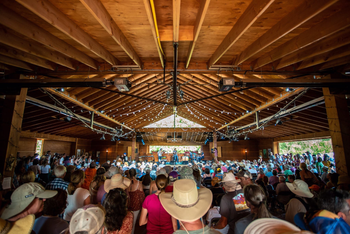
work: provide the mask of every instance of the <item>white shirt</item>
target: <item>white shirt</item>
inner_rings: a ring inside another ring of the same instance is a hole
[[[43,166],[41,166],[41,173],[44,174],[48,174],[49,173],[49,169],[51,169],[50,165],[46,165],[45,167]]]
[[[64,159],[64,157],[61,157],[60,160],[60,164],[63,165]]]
[[[69,221],[71,220],[71,218],[76,211],[78,209],[83,207],[85,199],[89,197],[90,195],[89,190],[81,188],[77,188],[73,194],[74,195],[68,195],[67,198],[68,205],[65,210],[63,218],[64,220]]]

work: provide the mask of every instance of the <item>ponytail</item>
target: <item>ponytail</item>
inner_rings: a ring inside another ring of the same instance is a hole
[[[71,175],[71,182],[68,186],[68,193],[69,195],[73,195],[75,191],[78,187],[77,187],[82,180],[84,181],[85,176],[84,171],[80,170],[75,170]]]
[[[259,218],[272,218],[272,216],[268,210],[266,204],[267,197],[266,196],[262,188],[258,185],[254,184],[251,184],[244,187],[244,196],[246,201],[248,202],[257,209],[254,219]]]
[[[259,206],[258,207],[258,211],[255,218],[271,218],[273,217],[268,210],[266,206],[266,198],[265,201],[260,202]]]
[[[168,184],[168,178],[163,174],[159,175],[158,175],[156,179],[156,183],[157,189],[161,191],[162,192],[164,192],[165,188]]]

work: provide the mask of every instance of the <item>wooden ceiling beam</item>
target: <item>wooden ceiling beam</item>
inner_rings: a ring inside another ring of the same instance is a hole
[[[309,20],[337,2],[338,0],[312,0],[302,2],[301,4],[282,19],[263,35],[245,49],[237,58],[234,63],[234,65],[239,65],[246,61],[255,55],[283,37]]]
[[[33,69],[26,63],[19,60],[15,59],[2,55],[0,55],[0,63],[1,63],[15,67],[24,69],[29,71],[33,71]],[[0,10],[1,12],[1,8],[0,6]]]
[[[325,63],[321,65],[320,69],[318,70],[323,70],[328,69],[334,67],[340,66],[345,64],[349,64],[350,58],[350,56],[346,56],[346,57],[339,58]]]
[[[62,92],[57,91],[51,88],[46,88],[45,90],[49,91],[49,92],[62,98],[68,101],[85,109],[89,111],[91,111],[97,114],[113,123],[120,125],[127,129],[132,130],[131,128],[127,126],[104,114],[100,113],[96,110],[87,105],[76,100],[71,97],[70,97]]]
[[[55,64],[39,57],[37,57],[28,53],[24,52],[21,51],[14,48],[9,47],[4,45],[0,45],[0,54],[25,62],[41,67],[51,70],[55,70]]]
[[[325,19],[319,23],[297,36],[285,43],[281,45],[252,62],[254,70],[256,69],[285,57],[309,45],[313,44],[338,32],[344,29],[350,25],[350,16],[348,13],[350,9],[346,8],[341,11],[336,13],[330,17]]]
[[[108,33],[121,47],[124,51],[134,62],[137,65],[141,68],[142,66],[141,60],[123,33],[117,25],[104,6],[101,2],[100,0],[79,0],[94,17]]]
[[[223,41],[216,50],[210,59],[208,65],[210,67],[216,63],[241,37],[254,23],[269,7],[275,0],[253,0],[245,11],[240,17],[235,24]]]
[[[179,34],[180,18],[181,0],[173,0],[173,19],[173,42],[175,42],[175,43],[179,41]]]
[[[350,55],[350,44],[348,44],[346,45],[341,47],[325,53],[319,55],[305,60],[298,66],[297,70],[299,70],[310,67],[320,64],[337,59],[348,56]],[[350,41],[347,42],[350,43]]]
[[[278,64],[276,68],[276,69],[280,69],[282,68],[305,60],[330,51],[346,45],[350,43],[350,30],[346,30],[348,31],[342,31],[324,39],[320,40],[320,41],[305,47],[292,53],[288,55],[283,57]]]
[[[195,25],[193,31],[193,40],[190,45],[185,66],[187,69],[190,63],[193,52],[203,23],[210,3],[210,0],[202,0],[197,14]]]
[[[106,95],[106,90],[116,90],[116,87],[114,86],[110,86],[106,88],[105,89],[105,90],[96,89],[99,90],[98,92],[90,95],[82,99],[83,102],[89,105],[90,105],[90,101],[91,102],[105,95]]]
[[[84,90],[84,91],[79,93],[76,95],[75,95],[77,99],[81,101],[85,98],[91,95],[93,95],[101,90],[93,88],[91,88],[91,87]]]
[[[39,0],[35,1],[25,0],[15,0],[29,10],[53,26],[95,54],[111,65],[118,65],[118,60],[114,56],[97,42],[88,34],[78,26],[70,19],[50,2],[47,0]]]
[[[151,29],[153,37],[154,40],[156,45],[156,49],[157,49],[161,65],[162,69],[165,66],[164,61],[164,53],[161,47],[161,45],[158,33],[157,32],[156,26],[157,22],[154,22],[155,18],[152,15],[156,13],[152,11],[152,6],[151,8],[150,0],[143,0],[147,16]]]
[[[78,61],[94,69],[98,69],[97,63],[93,59],[89,57],[85,54],[74,47],[61,40],[54,36],[35,24],[24,18],[19,15],[6,7],[2,5],[0,8],[0,20],[1,24],[25,36],[46,46]],[[54,74],[55,77],[58,74]]]
[[[11,33],[7,32],[9,31],[3,27],[0,27],[0,43],[1,43],[14,48],[23,52],[25,52],[37,57],[42,58],[70,69],[75,70],[73,66],[72,61],[66,57],[61,55],[62,54],[52,51],[51,51],[40,45],[39,43],[31,42],[16,36]],[[52,68],[47,68],[50,69]]]
[[[184,130],[184,128],[179,128],[175,128],[175,132],[178,133],[195,132],[210,131],[213,129],[201,128],[185,128],[187,130]],[[161,133],[172,133],[174,132],[174,128],[158,128],[157,131]],[[142,129],[136,129],[137,131],[142,132],[152,132],[153,128],[146,128]]]

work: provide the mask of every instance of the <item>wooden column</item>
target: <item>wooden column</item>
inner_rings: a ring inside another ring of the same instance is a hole
[[[213,147],[214,149],[216,148],[217,150],[217,133],[215,130],[213,133]],[[218,152],[215,153],[215,150],[214,151],[214,157],[216,161],[217,159],[217,157],[215,157],[215,154],[218,155]]]
[[[273,142],[273,152],[274,154],[278,154],[279,152],[279,142]]]
[[[337,173],[341,175],[346,174],[350,176],[350,118],[349,111],[345,97],[345,95],[331,94],[329,88],[323,88],[323,92],[325,99],[325,103],[327,114],[329,126],[330,133],[332,141]]]
[[[2,112],[0,127],[1,131],[0,136],[0,156],[1,154],[0,162],[0,166],[5,177],[13,176],[15,165],[16,167],[16,159],[21,131],[24,110],[27,92],[27,88],[22,88],[19,95],[6,95]]]
[[[136,136],[132,138],[132,148],[131,157],[131,161],[134,160],[135,160],[135,156],[136,144]]]

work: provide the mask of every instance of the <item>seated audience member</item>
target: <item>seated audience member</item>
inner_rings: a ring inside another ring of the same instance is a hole
[[[101,201],[102,204],[104,200],[109,191],[116,188],[120,188],[124,190],[125,190],[130,186],[131,182],[131,180],[125,177],[124,177],[120,174],[114,174],[111,179],[106,179],[104,186],[105,193],[102,198]]]
[[[21,183],[23,184],[25,183],[34,182],[35,180],[35,173],[33,171],[29,170],[23,174],[21,179]]]
[[[98,206],[97,206],[90,204],[78,209],[74,214],[71,219],[71,221],[69,224],[69,230],[64,234],[97,234],[106,233],[105,231],[104,233],[105,215],[105,211]]]
[[[277,170],[273,170],[272,173],[273,174],[270,178],[269,176],[269,184],[273,186],[275,189],[277,185],[278,182],[279,184],[279,177],[277,175]]]
[[[289,183],[293,183],[295,179],[295,175],[288,175],[288,181]]]
[[[106,213],[105,218],[105,229],[107,230],[107,234],[131,234],[133,227],[133,221],[134,217],[132,212],[127,210],[128,197],[126,191],[122,188],[114,188],[109,190],[107,194],[105,199],[102,204],[105,209]]]
[[[231,172],[225,174],[222,181],[224,189],[225,187],[226,194],[222,197],[220,205],[220,213],[221,217],[217,224],[213,227],[216,229],[222,229],[229,225],[229,229],[228,233],[234,233],[234,230],[236,221],[248,215],[250,212],[249,208],[246,203],[245,200],[242,188],[239,184],[240,180],[237,180],[235,176]],[[241,177],[244,177],[245,173],[241,173]],[[248,176],[248,174],[245,175]]]
[[[288,177],[290,175],[294,175],[294,173],[290,170],[290,166],[289,165],[285,165],[283,166],[284,168],[284,175],[286,179],[286,182],[289,182]]]
[[[307,169],[306,163],[301,163],[300,166],[300,170],[301,168],[300,174],[301,180],[302,180],[308,184],[308,186],[312,186],[314,184],[318,184],[318,180],[316,176],[312,172]]]
[[[68,197],[67,199],[68,205],[65,210],[63,218],[65,220],[70,222],[71,218],[76,211],[77,209],[81,208],[86,205],[90,204],[90,194],[88,190],[81,187],[84,182],[85,176],[84,177],[84,172],[81,170],[77,170],[72,173],[71,178],[71,182],[68,187]]]
[[[45,201],[42,216],[36,219],[33,227],[33,231],[37,234],[45,234],[49,233],[54,234],[60,234],[64,230],[68,228],[68,223],[57,216],[62,213],[63,213],[66,207],[67,203],[67,192],[61,189],[57,189],[57,193],[54,197],[50,198]]]
[[[221,181],[223,179],[223,175],[220,168],[217,168],[217,174],[216,172],[215,177],[219,178]]]
[[[323,167],[322,170],[321,180],[325,183],[329,182],[328,181],[327,174],[328,176],[328,168],[327,167]]]
[[[97,169],[96,168],[96,164],[97,163],[93,162],[90,164],[90,168],[87,168],[85,171],[85,178],[84,182],[81,187],[88,190],[93,179],[96,174]]]
[[[219,234],[221,233],[204,225],[201,219],[209,209],[211,204],[212,198],[212,194],[209,189],[205,188],[197,189],[196,182],[191,179],[179,179],[174,184],[174,189],[172,193],[163,193],[165,192],[159,194],[159,199],[162,205],[167,212],[175,219],[179,221],[180,225],[180,230],[175,231],[174,234],[189,234],[194,233],[215,234]]]
[[[266,205],[267,198],[264,192],[259,185],[252,184],[244,187],[244,195],[247,205],[250,209],[251,213],[245,217],[237,221],[235,225],[235,234],[243,234],[247,226],[252,222],[257,219],[264,218],[272,218],[272,216],[269,212]]]
[[[339,175],[336,173],[329,173],[327,176],[328,180],[329,180],[326,185],[326,189],[331,189],[337,186],[338,180]]]
[[[175,171],[173,171],[169,173],[169,178],[168,176],[169,182],[169,183],[167,187],[165,188],[165,192],[173,192],[173,184],[178,178],[178,173]]]
[[[147,234],[156,234],[160,233],[169,234],[173,234],[174,230],[171,217],[168,213],[163,207],[159,200],[159,194],[166,191],[164,189],[168,183],[168,178],[164,175],[159,175],[156,179],[156,183],[158,190],[157,192],[146,197],[145,201],[143,203],[139,223],[140,226],[147,224]]]
[[[258,175],[256,180],[263,179],[265,176],[264,170],[265,169],[261,168],[260,167]]]
[[[326,190],[320,193],[318,197],[317,204],[319,208],[319,209],[323,210],[324,209],[329,211],[337,215],[341,218],[345,220],[348,225],[350,225],[350,193],[347,191],[339,190],[335,190],[331,189],[333,190]]]
[[[128,209],[129,211],[133,211],[134,217],[133,229],[132,233],[134,233],[137,218],[142,208],[142,205],[145,198],[145,194],[144,194],[142,185],[141,181],[140,181],[135,178],[136,176],[136,170],[132,167],[129,171],[130,178],[131,182],[131,184],[128,189],[129,199]]]
[[[272,168],[270,167],[267,168],[267,173],[264,175],[269,178],[272,176],[273,176]]]
[[[243,187],[250,184],[253,184],[252,177],[251,173],[249,171],[245,170],[240,170],[236,175],[240,181],[241,186]]]
[[[29,182],[24,184],[20,186],[12,193],[11,198],[11,204],[2,211],[1,218],[5,220],[12,221],[10,222],[16,221],[25,217],[32,214],[36,214],[40,213],[43,209],[44,203],[47,199],[52,197],[56,195],[58,191],[45,190],[41,184],[33,182]]]
[[[192,167],[193,171],[193,175],[194,179],[196,182],[198,189],[201,185],[201,182],[202,178],[199,170],[197,166],[198,165],[195,165]]]
[[[66,174],[64,178],[64,181],[67,181],[69,184],[71,181],[71,174],[75,171],[76,167],[74,165],[70,165],[64,168],[66,168]]]
[[[287,183],[287,185],[291,192],[293,192],[296,196],[290,200],[286,206],[286,211],[285,220],[295,225],[294,220],[294,216],[298,213],[303,212],[301,213],[306,213],[308,209],[310,209],[316,206],[316,205],[312,198],[314,196],[310,191],[308,187],[307,183],[301,180],[296,180],[292,183]]]
[[[261,218],[263,219],[258,219],[250,223],[248,226],[245,230],[244,234],[295,234],[299,233],[306,234],[314,234],[311,232],[307,231],[303,231],[296,226],[286,221],[278,219],[270,218]]]
[[[203,180],[210,179],[212,178],[210,173],[210,169],[209,168],[205,168],[203,178]]]
[[[343,174],[338,177],[337,189],[348,191],[350,191],[350,177],[347,175]]]
[[[54,174],[56,178],[52,181],[50,182],[46,185],[46,189],[52,189],[50,190],[60,189],[67,190],[68,188],[69,182],[63,180],[64,177],[65,179],[66,173],[66,167],[61,165],[57,166],[56,166],[54,170]]]
[[[90,191],[91,199],[91,204],[98,204],[97,195],[99,188],[104,185],[105,180],[106,180],[105,174],[105,170],[102,166],[101,168],[97,169],[96,175],[95,175],[93,180],[90,184],[89,191]]]

